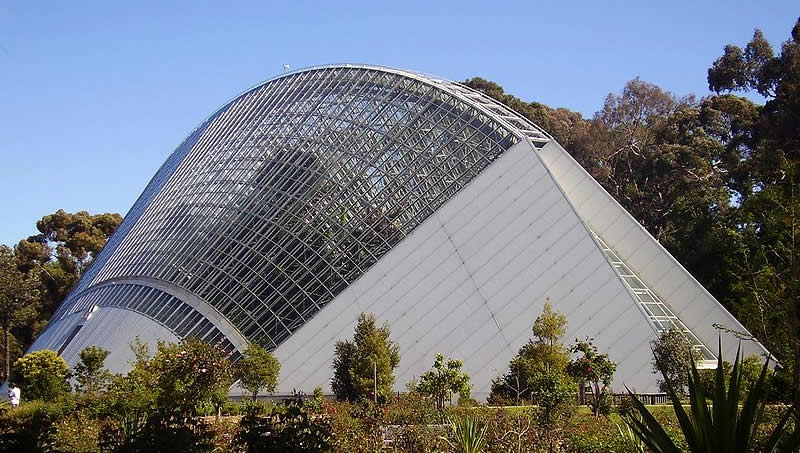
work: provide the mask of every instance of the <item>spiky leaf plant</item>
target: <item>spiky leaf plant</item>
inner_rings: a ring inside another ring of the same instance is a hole
[[[448,443],[450,447],[461,453],[479,453],[483,451],[486,446],[488,440],[487,435],[487,425],[481,426],[475,418],[468,416],[456,421],[450,420],[450,427],[452,436],[454,440],[444,437],[439,437]]]
[[[678,420],[690,452],[705,453],[719,452],[744,453],[752,450],[757,429],[762,420],[768,388],[765,381],[768,370],[769,356],[765,362],[757,382],[746,396],[740,394],[742,381],[739,349],[726,389],[721,346],[720,342],[714,389],[705,389],[693,360],[688,381],[690,409],[691,414],[687,414],[675,389],[668,385],[668,391]],[[651,451],[657,453],[677,453],[681,451],[642,402],[629,390],[635,406],[642,418],[626,417],[625,422]],[[793,405],[784,414],[764,445],[764,453],[789,453],[800,446],[800,430],[796,429],[791,434],[787,434],[789,421],[796,413]],[[707,405],[706,398],[711,396],[712,406]],[[740,409],[740,402],[743,398],[743,404]]]

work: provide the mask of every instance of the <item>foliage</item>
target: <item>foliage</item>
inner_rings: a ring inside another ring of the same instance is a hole
[[[16,409],[0,414],[0,452],[16,453],[21,452],[43,453],[53,451],[58,439],[57,428],[57,422],[75,412],[76,408],[74,401],[67,395],[63,395],[58,401],[46,402],[42,400],[23,403]]]
[[[306,400],[303,405],[306,410],[313,414],[318,414],[322,413],[324,406],[325,400],[325,396],[323,390],[321,386],[316,386],[313,391],[310,399]]]
[[[183,418],[172,415],[154,414],[146,419],[141,429],[135,435],[130,436],[122,431],[123,428],[117,425],[103,425],[99,437],[99,443],[101,450],[117,453],[134,453],[157,452],[184,453],[200,453],[211,452],[214,448],[214,432],[208,424],[196,418]]]
[[[114,231],[122,221],[122,217],[117,213],[92,214],[82,211],[72,214],[59,209],[57,212],[42,217],[35,225],[39,233],[20,241],[15,248],[15,255],[20,270],[28,275],[40,273],[43,290],[39,298],[41,308],[36,319],[19,331],[25,349],[31,344],[34,337],[49,319]]]
[[[338,399],[343,400],[356,401],[363,398],[376,399],[384,402],[390,394],[394,381],[393,370],[400,364],[399,346],[390,339],[390,332],[388,324],[378,327],[374,315],[362,313],[359,318],[355,330],[353,341],[337,341],[335,349],[335,356],[333,362],[334,374],[330,385]],[[377,397],[374,393],[374,387],[377,387]]]
[[[109,418],[114,421],[114,426],[106,429],[106,436],[115,445],[134,445],[146,429],[148,418],[154,415],[158,408],[157,403],[158,389],[155,384],[155,377],[149,367],[149,360],[142,357],[132,365],[133,366],[127,375],[113,376],[106,395]]]
[[[690,363],[701,358],[699,351],[695,350],[684,334],[673,325],[671,328],[662,332],[657,339],[651,341],[650,344],[653,355],[652,365],[654,373],[659,373],[664,377],[657,382],[660,392],[666,392],[670,385],[681,396],[685,395],[688,382],[688,377],[686,370]]]
[[[392,442],[390,451],[397,452],[432,453],[447,451],[448,443],[442,439],[442,434],[445,432],[440,425],[407,425],[405,426],[396,427],[392,433]]]
[[[60,453],[93,453],[98,451],[99,445],[99,438],[102,427],[101,423],[97,420],[92,418],[83,411],[78,411],[60,418],[55,424],[54,450]]]
[[[186,414],[194,413],[196,406],[203,403],[220,404],[227,399],[227,394],[231,384],[231,365],[225,354],[220,348],[197,339],[190,338],[177,344],[160,343],[154,357],[147,365],[157,389],[157,403],[161,409]]]
[[[750,355],[743,359],[741,365],[741,385],[740,394],[748,394],[754,387],[760,376],[760,372],[763,365],[763,359],[755,355]],[[714,388],[716,376],[716,370],[708,369],[698,370],[701,381],[706,389]],[[731,363],[727,361],[723,361],[723,367],[724,381],[726,389],[730,381],[730,376],[732,369]],[[768,374],[765,378],[765,387],[772,389],[775,377],[774,374]]]
[[[578,340],[570,347],[571,352],[581,355],[570,361],[567,367],[567,372],[580,383],[581,390],[585,383],[590,383],[593,395],[590,405],[595,416],[606,414],[610,411],[610,404],[609,388],[616,370],[616,364],[609,359],[608,354],[599,354],[597,347],[592,343],[592,339],[587,338],[586,340]]]
[[[101,443],[114,451],[148,451],[154,445],[173,445],[179,451],[205,451],[211,448],[213,434],[207,425],[191,415],[195,414],[198,406],[209,405],[217,407],[226,399],[231,380],[230,373],[230,363],[218,347],[190,338],[178,344],[159,343],[155,356],[150,356],[147,346],[137,341],[131,346],[137,358],[127,375],[113,377],[105,398],[110,423],[101,432]]]
[[[800,262],[795,240],[799,223],[800,201],[796,195],[800,176],[800,43],[800,18],[791,31],[791,38],[782,44],[780,53],[776,55],[771,46],[759,29],[744,49],[733,45],[726,46],[723,54],[708,71],[709,89],[718,92],[755,92],[766,98],[766,102],[740,123],[745,140],[737,140],[734,157],[742,161],[737,179],[742,188],[737,222],[734,231],[736,240],[731,270],[737,277],[732,285],[734,293],[740,300],[737,313],[766,346],[778,355],[781,362],[793,368],[794,403],[800,405],[800,305],[796,303],[800,295]],[[724,95],[734,100],[734,95]]]
[[[337,341],[335,345],[334,356],[332,364],[333,372],[333,376],[331,380],[331,388],[338,400],[343,401],[355,401],[358,397],[355,392],[355,388],[352,382],[350,371],[356,352],[356,345],[349,341]]]
[[[571,414],[571,410],[574,404],[575,394],[575,386],[573,381],[569,377],[564,374],[551,372],[536,375],[531,382],[533,402],[540,408],[539,421],[540,424],[551,427],[561,419],[568,418]]]
[[[440,353],[436,353],[433,369],[423,374],[420,378],[416,389],[420,393],[432,396],[435,400],[437,409],[444,420],[444,410],[445,404],[451,397],[452,393],[457,393],[461,395],[469,395],[470,389],[470,376],[461,371],[462,361],[454,359],[450,359],[445,362],[445,357]]]
[[[385,413],[383,418],[386,424],[395,425],[400,425],[435,424],[441,422],[440,414],[437,409],[434,401],[428,396],[415,392],[410,392],[392,396],[385,406]]]
[[[458,420],[449,420],[450,434],[448,437],[444,438],[450,446],[460,453],[479,453],[483,451],[487,443],[487,426],[480,423],[474,417],[465,417]]]
[[[690,452],[722,451],[736,453],[749,451],[754,444],[758,426],[762,423],[767,389],[765,380],[768,369],[768,361],[764,363],[758,380],[751,391],[746,395],[740,410],[742,378],[740,356],[738,350],[727,389],[725,383],[721,343],[718,355],[718,365],[713,388],[705,388],[693,361],[688,381],[691,417],[687,414],[675,389],[667,385],[675,412]],[[626,422],[641,440],[653,451],[666,452],[680,452],[679,448],[645,406],[634,396],[634,402],[642,419],[627,416]],[[787,423],[797,412],[792,406],[783,416],[763,446],[763,452],[789,452],[800,447],[800,430],[795,429],[794,433],[787,435]],[[712,409],[706,402],[707,395],[712,395]]]
[[[546,394],[552,396],[555,382],[564,382],[566,366],[569,360],[569,354],[567,348],[560,342],[566,330],[566,317],[562,314],[553,310],[549,299],[547,299],[542,313],[535,321],[532,328],[533,336],[520,350],[511,362],[507,373],[493,381],[489,401],[495,403],[513,402],[518,405],[537,396],[544,398]]]
[[[3,379],[8,378],[12,361],[14,357],[11,351],[13,335],[10,329],[29,323],[37,317],[40,306],[39,295],[39,288],[41,284],[38,272],[32,272],[27,275],[18,269],[14,253],[6,246],[0,244],[0,327],[3,331]]]
[[[325,416],[311,416],[300,407],[295,404],[287,407],[276,407],[266,418],[253,414],[246,415],[240,422],[240,429],[234,441],[245,453],[280,452],[326,452],[331,451],[332,432],[330,423]]]
[[[39,350],[25,355],[16,361],[11,371],[11,381],[17,383],[21,390],[21,398],[31,400],[40,399],[46,401],[52,401],[69,392],[71,388],[67,380],[69,376],[69,371],[67,363],[56,352],[48,350]]]
[[[628,449],[636,451],[638,453],[645,453],[645,446],[643,442],[639,439],[634,431],[628,426],[623,427],[622,425],[616,424],[617,428],[619,432],[621,441]]]
[[[104,361],[111,352],[98,346],[89,346],[80,352],[80,361],[75,367],[73,373],[77,383],[76,390],[80,392],[85,392],[91,394],[104,391],[111,378],[111,373],[104,368]]]
[[[280,368],[280,364],[271,352],[255,344],[250,343],[245,351],[244,356],[236,363],[234,377],[239,380],[243,388],[247,389],[252,394],[252,398],[255,399],[259,391],[264,390],[270,393],[274,392],[277,385]]]

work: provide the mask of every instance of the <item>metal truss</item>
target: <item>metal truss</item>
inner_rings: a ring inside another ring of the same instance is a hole
[[[674,328],[681,332],[689,342],[700,354],[702,362],[709,361],[715,364],[716,357],[704,344],[674,313],[670,307],[642,280],[638,276],[617,254],[611,247],[606,244],[600,236],[592,232],[594,238],[606,255],[628,290],[632,294],[654,329],[660,333]]]
[[[145,281],[161,281],[185,290],[206,303],[248,340],[274,349],[368,269],[507,149],[526,137],[538,148],[550,140],[546,133],[506,107],[462,85],[414,73],[367,66],[328,66],[307,69],[271,79],[235,98],[200,125],[167,160],[129,212],[121,226],[59,310],[53,320],[102,304],[137,311],[165,325],[180,337],[195,336],[229,344],[223,326],[215,325],[181,300],[150,286]],[[142,277],[142,283],[97,287],[112,279]]]

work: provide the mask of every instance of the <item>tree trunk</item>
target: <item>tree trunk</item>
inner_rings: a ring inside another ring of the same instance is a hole
[[[795,306],[793,312],[793,325],[792,327],[794,331],[792,348],[793,358],[793,400],[795,407],[800,408],[800,314],[797,313],[800,311],[800,306]]]
[[[5,367],[4,368],[5,376],[5,380],[8,380],[10,375],[10,350],[9,352],[10,345],[8,327],[4,326],[3,330],[4,334],[4,345],[5,349],[4,354]]]

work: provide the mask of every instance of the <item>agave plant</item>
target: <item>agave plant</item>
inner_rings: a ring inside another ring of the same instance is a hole
[[[637,453],[645,453],[644,444],[635,432],[631,428],[630,426],[625,426],[625,428],[618,424],[616,424],[618,431],[623,442],[625,446]]]
[[[727,388],[725,384],[722,352],[720,343],[714,389],[706,389],[692,360],[688,383],[691,417],[686,411],[675,389],[668,384],[668,390],[676,415],[690,452],[719,452],[742,453],[750,451],[755,441],[755,434],[762,420],[768,387],[765,382],[770,356],[765,362],[757,382],[746,396],[740,395],[741,377],[740,350],[738,351]],[[681,452],[660,424],[640,400],[628,390],[641,418],[627,416],[625,421],[638,438],[652,451],[658,453],[677,453]],[[800,429],[794,429],[792,433],[788,433],[788,422],[797,413],[793,405],[783,415],[761,450],[766,453],[789,453],[800,446]],[[706,401],[708,396],[712,402],[711,408]],[[740,402],[743,398],[743,403],[740,409]]]
[[[487,443],[487,425],[480,426],[477,420],[472,417],[465,417],[456,421],[450,420],[449,424],[454,442],[445,437],[439,437],[448,443],[450,447],[461,453],[479,453],[483,451]]]

